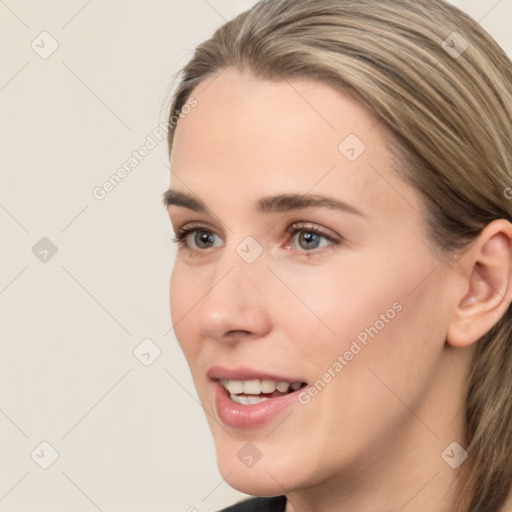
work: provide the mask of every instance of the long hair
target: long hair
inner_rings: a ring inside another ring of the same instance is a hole
[[[423,200],[428,239],[442,257],[451,258],[464,251],[488,223],[499,218],[512,219],[512,192],[512,172],[512,64],[502,49],[475,21],[458,9],[441,0],[263,0],[247,11],[220,27],[211,38],[197,47],[191,60],[179,73],[179,81],[171,100],[170,113],[180,112],[196,86],[231,66],[265,80],[312,79],[325,83],[354,98],[376,115],[390,133],[390,147],[398,162],[399,175],[418,191]],[[459,470],[458,494],[452,509],[462,512],[499,512],[512,485],[512,307],[478,343],[467,384],[465,400],[465,442],[469,457]],[[175,125],[169,124],[168,146],[171,154]]]

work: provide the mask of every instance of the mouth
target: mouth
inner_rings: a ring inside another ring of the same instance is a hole
[[[228,393],[230,399],[235,402],[244,405],[253,405],[275,398],[279,398],[294,392],[306,386],[306,383],[297,381],[291,382],[268,379],[234,380],[223,379],[219,379],[220,383]]]
[[[302,389],[308,384],[300,378],[273,374],[246,368],[240,368],[231,370],[219,367],[211,367],[207,373],[210,379],[215,400],[216,408],[219,418],[225,424],[235,428],[257,428],[272,420],[277,420],[280,413],[286,409],[297,405],[297,398]]]

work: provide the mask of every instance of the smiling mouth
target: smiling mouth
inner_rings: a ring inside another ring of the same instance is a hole
[[[281,397],[299,390],[307,384],[303,382],[293,382],[277,381],[270,379],[254,379],[242,381],[238,380],[218,379],[225,389],[230,399],[235,402],[244,405],[250,405],[257,404],[270,399]]]

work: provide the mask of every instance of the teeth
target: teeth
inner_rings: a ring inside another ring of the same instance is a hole
[[[231,395],[238,395],[243,393],[249,395],[258,395],[263,393],[268,394],[272,393],[277,390],[282,393],[286,393],[290,388],[294,391],[298,389],[303,385],[299,382],[295,382],[291,383],[283,381],[276,382],[276,381],[269,379],[255,379],[244,381],[220,379],[221,384],[226,388]],[[262,401],[259,397],[257,401]]]
[[[248,394],[260,394],[261,390],[261,385],[260,381],[256,379],[257,380],[250,380],[243,382],[243,393]]]
[[[261,381],[261,391],[264,393],[271,393],[275,391],[276,387],[275,382],[271,380],[266,379]]]
[[[268,398],[266,397],[252,396],[234,395],[230,395],[231,400],[243,405],[250,405],[259,403],[268,400]]]
[[[242,381],[227,381],[227,386],[226,386],[228,391],[232,394],[238,394],[243,392],[244,385]]]
[[[284,393],[287,392],[290,386],[290,384],[286,382],[278,382],[276,386],[277,390]]]

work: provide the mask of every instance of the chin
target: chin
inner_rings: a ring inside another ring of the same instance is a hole
[[[260,465],[258,464],[251,468],[241,468],[235,464],[224,464],[219,461],[219,470],[223,478],[229,486],[245,494],[263,497],[268,497],[281,495],[290,490],[290,485],[289,478],[284,479],[281,472],[275,471],[271,466],[269,470],[265,467],[255,467]]]
[[[223,479],[233,488],[245,494],[264,497],[277,496],[301,487],[301,481],[308,481],[307,475],[300,475],[296,474],[297,466],[292,460],[270,454],[266,454],[257,448],[257,443],[253,444],[246,441],[236,441],[232,440],[228,442],[223,442],[221,447],[216,443],[218,469]]]

